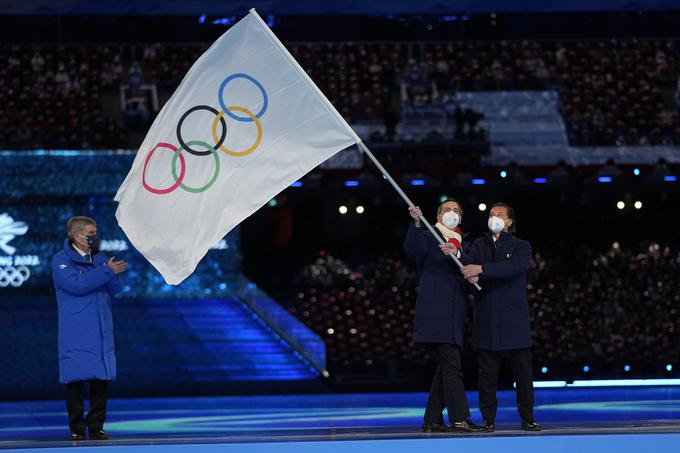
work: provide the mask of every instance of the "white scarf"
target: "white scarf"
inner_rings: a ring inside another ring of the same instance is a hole
[[[457,227],[453,230],[448,228],[439,222],[434,225],[438,230],[444,237],[447,242],[452,242],[451,240],[455,241],[459,244],[462,244],[462,236],[461,231],[459,227]],[[457,257],[460,257],[460,247],[456,247],[455,253]]]

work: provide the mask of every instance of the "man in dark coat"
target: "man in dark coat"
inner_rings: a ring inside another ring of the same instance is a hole
[[[437,241],[430,232],[421,226],[421,210],[415,206],[408,209],[413,221],[409,228],[404,244],[404,250],[408,255],[416,258],[420,279],[415,312],[413,342],[433,352],[437,360],[438,364],[432,384],[422,427],[424,432],[472,432],[482,430],[468,419],[470,414],[463,381],[461,358],[461,349],[463,344],[467,303],[467,284],[457,271],[453,260],[441,253]],[[436,228],[444,240],[449,240],[457,253],[461,246],[462,238],[457,225],[462,217],[462,211],[457,200],[450,199],[443,202],[438,208]],[[451,428],[444,424],[442,412],[447,407]]]
[[[64,248],[52,258],[52,270],[58,308],[58,341],[60,382],[67,385],[67,407],[72,440],[84,440],[87,426],[91,439],[107,439],[108,435],[103,429],[106,413],[106,396],[108,381],[115,379],[116,371],[111,304],[111,298],[123,289],[118,275],[126,270],[127,264],[123,261],[117,261],[98,252],[98,241],[96,223],[88,217],[73,217],[67,224],[68,239],[64,241]],[[90,382],[90,409],[87,418],[83,417],[84,406],[83,393],[85,382]]]
[[[540,432],[541,428],[534,418],[533,409],[534,401],[531,350],[532,343],[529,310],[527,295],[527,272],[532,259],[532,248],[528,242],[518,238],[511,233],[515,228],[515,213],[512,207],[504,203],[495,203],[490,211],[488,223],[490,232],[474,241],[471,247],[462,254],[461,260],[465,265],[461,272],[466,279],[479,279],[482,290],[477,296],[474,310],[473,345],[477,350],[479,370],[479,403],[486,431],[493,431],[498,404],[496,396],[500,366],[503,358],[509,358],[516,386],[518,411],[522,421],[521,429]]]

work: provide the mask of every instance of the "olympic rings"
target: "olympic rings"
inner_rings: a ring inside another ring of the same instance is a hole
[[[224,79],[218,91],[218,100],[223,111],[229,116],[235,120],[242,122],[253,122],[252,115],[247,118],[237,116],[230,112],[223,100],[223,93],[224,89],[229,82],[237,78],[243,78],[250,81],[258,87],[262,94],[263,98],[263,104],[259,112],[255,116],[259,119],[266,111],[268,107],[268,96],[263,86],[254,78],[248,74],[240,73],[235,73]]]
[[[176,135],[180,145],[179,148],[172,144],[164,142],[160,142],[150,150],[145,159],[142,172],[142,183],[144,188],[153,194],[162,195],[175,191],[178,187],[190,193],[200,193],[209,189],[216,181],[220,172],[220,157],[217,149],[232,157],[245,157],[257,149],[261,143],[263,135],[263,128],[260,119],[267,110],[269,101],[267,92],[261,83],[253,77],[244,73],[234,73],[224,79],[218,89],[218,102],[222,109],[221,111],[211,106],[202,104],[194,106],[182,114],[176,126]],[[239,106],[231,106],[227,107],[223,99],[224,91],[229,82],[238,78],[243,78],[253,83],[261,92],[263,99],[262,106],[257,114],[252,113],[248,108]],[[171,164],[171,173],[175,183],[166,188],[155,188],[147,183],[146,173],[152,156],[158,148],[166,148],[174,152]],[[212,177],[206,184],[200,187],[191,187],[183,183],[186,173],[186,165],[185,158],[182,152],[186,150],[190,154],[200,157],[212,154],[215,160],[215,169]],[[216,115],[211,124],[211,131],[215,144],[211,145],[203,141],[197,140],[191,140],[187,142],[183,139],[181,131],[184,122],[190,114],[199,110],[206,110]],[[224,144],[227,134],[227,124],[224,117],[225,114],[238,122],[251,122],[255,124],[257,133],[254,143],[245,150],[237,151],[227,148]],[[205,147],[205,151],[196,150],[191,146]],[[178,158],[180,162],[180,171],[177,175],[177,162]],[[244,113],[246,116],[238,116],[232,112]],[[221,133],[218,137],[218,122],[221,126]]]
[[[189,145],[196,145],[204,147],[208,150],[209,153],[212,153],[215,159],[215,170],[213,176],[207,184],[199,188],[192,188],[183,184],[177,175],[176,168],[177,157],[181,157],[181,153],[183,149],[189,150],[188,148],[180,147],[179,152],[174,154],[172,161],[172,175],[176,182],[180,182],[180,187],[186,191],[193,193],[198,193],[203,192],[212,186],[215,182],[219,174],[220,168],[220,160],[216,150],[213,147],[206,143],[201,141],[191,141],[186,144]]]
[[[181,128],[184,121],[192,112],[199,110],[207,110],[215,115],[219,114],[218,110],[212,107],[205,105],[198,105],[193,107],[183,114],[177,125],[177,136],[180,146],[191,154],[198,156],[204,156],[212,153],[209,149],[205,151],[196,151],[187,146],[181,135]],[[227,127],[226,123],[222,117],[220,117],[220,121],[222,128],[222,133],[219,139],[215,138],[216,144],[213,146],[218,149],[223,143],[226,137],[227,131]],[[212,136],[217,137],[216,132]]]
[[[235,106],[229,106],[226,112],[235,111],[245,113],[255,124],[257,128],[257,136],[254,143],[250,147],[243,151],[234,151],[229,149],[225,146],[218,146],[219,149],[226,154],[237,157],[242,157],[247,155],[254,151],[260,144],[262,137],[262,127],[260,122],[256,116],[246,108]],[[220,112],[213,121],[212,126],[213,139],[217,136],[217,126],[218,120],[223,122],[223,116],[225,112]]]
[[[25,266],[14,267],[12,266],[8,266],[4,267],[0,267],[0,287],[6,287],[10,286],[15,287],[20,287],[25,281],[29,279],[31,274],[29,269]]]
[[[160,195],[169,193],[178,188],[181,184],[186,172],[186,166],[184,157],[178,151],[177,147],[171,144],[161,142],[158,144],[150,151],[145,160],[142,175],[143,185],[149,192]],[[156,189],[150,186],[146,181],[146,171],[151,157],[157,148],[161,147],[168,148],[174,152],[180,158],[181,168],[180,174],[175,183],[166,189]]]

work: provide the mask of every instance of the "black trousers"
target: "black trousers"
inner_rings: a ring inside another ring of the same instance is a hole
[[[464,386],[461,359],[461,347],[453,344],[432,344],[438,364],[432,384],[424,417],[424,422],[430,424],[436,423],[443,424],[443,409],[448,407],[449,422],[463,421],[470,417],[470,412]]]
[[[509,359],[516,384],[516,396],[517,408],[522,421],[529,422],[535,421],[533,412],[534,400],[531,351],[527,348],[507,351],[494,351],[478,349],[479,391],[479,406],[484,420],[493,423],[496,417],[498,404],[496,394],[498,386],[499,373],[502,360],[505,358]]]
[[[107,389],[109,381],[97,380],[89,380],[90,394],[90,409],[85,419],[84,416],[84,393],[85,381],[72,382],[66,385],[67,395],[67,407],[69,419],[69,426],[72,433],[85,434],[86,427],[91,431],[102,430],[106,416],[107,408]]]

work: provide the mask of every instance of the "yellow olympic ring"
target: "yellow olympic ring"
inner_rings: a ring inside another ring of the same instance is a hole
[[[260,121],[254,114],[244,107],[233,106],[229,106],[228,110],[232,112],[240,112],[246,114],[253,121],[257,128],[257,136],[255,142],[250,147],[243,151],[232,151],[222,144],[218,149],[226,154],[237,157],[243,157],[253,152],[260,144],[262,137],[262,127]],[[220,111],[219,113],[212,122],[212,134],[216,143],[218,142],[217,127],[221,119],[224,115],[224,111]]]

